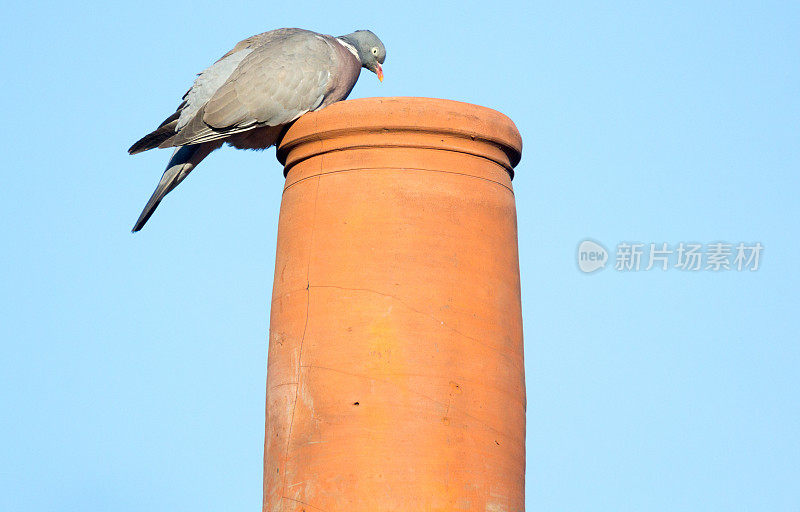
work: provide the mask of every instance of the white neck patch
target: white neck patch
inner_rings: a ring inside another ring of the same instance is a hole
[[[347,42],[339,38],[335,39],[344,46],[354,55],[356,59],[360,61],[360,59],[357,51],[356,48]]]

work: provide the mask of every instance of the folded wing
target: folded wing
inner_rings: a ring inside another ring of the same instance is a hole
[[[207,70],[210,76],[206,84],[197,84],[187,97],[187,107],[182,111],[176,127],[178,132],[158,146],[163,147],[202,143],[227,137],[233,134],[259,127],[281,125],[293,121],[305,113],[316,109],[322,104],[336,69],[336,56],[332,47],[324,38],[311,32],[301,31],[280,37],[259,45],[232,53]],[[226,67],[236,63],[235,67],[221,84],[217,85],[217,76],[225,75]],[[214,91],[208,98],[207,91],[213,87]],[[209,73],[216,67],[219,72]]]

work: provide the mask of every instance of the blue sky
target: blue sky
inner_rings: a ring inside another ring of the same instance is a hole
[[[298,26],[336,35],[368,27],[383,39],[388,51],[383,85],[365,73],[351,96],[430,96],[466,101],[498,109],[514,119],[526,144],[514,183],[518,209],[528,397],[527,506],[530,511],[797,510],[800,505],[800,389],[798,177],[800,166],[800,5],[793,2],[462,2],[451,6],[432,2],[141,2],[127,4],[44,2],[8,4],[2,37],[2,185],[0,189],[0,347],[0,509],[36,511],[259,510],[261,494],[266,338],[282,175],[273,150],[260,153],[224,149],[212,155],[164,202],[143,232],[133,236],[129,230],[163,171],[167,150],[129,157],[125,149],[173,110],[195,75],[245,36],[283,26]],[[576,263],[576,246],[587,237],[602,243],[613,253],[618,243],[759,242],[765,247],[758,272],[658,271],[580,273]]]

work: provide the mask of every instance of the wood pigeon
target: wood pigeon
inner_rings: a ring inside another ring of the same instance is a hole
[[[155,148],[176,148],[159,183],[132,230],[136,232],[142,228],[166,194],[175,188],[206,156],[226,143],[240,149],[265,149],[275,144],[283,129],[306,112],[314,111],[346,98],[354,86],[363,67],[375,73],[379,80],[383,80],[382,64],[386,55],[385,47],[376,35],[366,29],[336,37],[296,28],[283,28],[252,36],[242,41],[198,76],[176,111],[154,131],[135,143],[128,151],[131,155]]]

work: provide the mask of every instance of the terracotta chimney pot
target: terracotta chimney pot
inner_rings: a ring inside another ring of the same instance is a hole
[[[521,153],[522,140],[510,118],[484,107],[447,100],[420,98],[374,98],[341,102],[302,117],[285,134],[276,154],[285,167],[286,179],[280,213],[269,341],[263,511],[384,512],[464,511],[519,512],[524,510],[525,435],[525,392],[516,215],[511,179]]]

